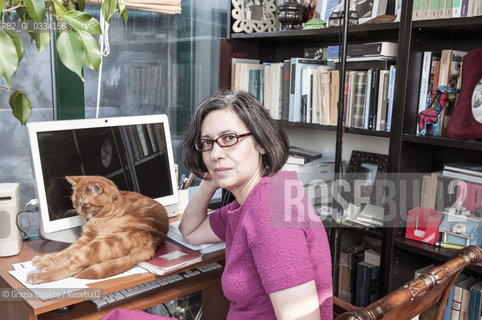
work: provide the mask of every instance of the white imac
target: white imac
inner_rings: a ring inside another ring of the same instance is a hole
[[[71,175],[101,175],[114,181],[120,190],[135,191],[152,198],[164,205],[170,216],[174,215],[178,200],[176,175],[168,119],[166,115],[148,115],[108,118],[33,122],[26,124],[29,137],[36,195],[39,203],[40,225],[40,233],[43,238],[63,242],[76,242],[81,232],[81,219],[73,208],[71,201],[72,188],[64,177]]]

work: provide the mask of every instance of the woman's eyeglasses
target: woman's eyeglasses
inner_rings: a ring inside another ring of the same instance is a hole
[[[199,151],[203,152],[212,150],[215,142],[216,143],[217,143],[220,148],[229,147],[234,145],[238,143],[240,138],[251,135],[251,133],[247,133],[239,135],[234,133],[230,133],[222,135],[221,136],[215,139],[202,139],[200,140],[195,142],[195,148]]]

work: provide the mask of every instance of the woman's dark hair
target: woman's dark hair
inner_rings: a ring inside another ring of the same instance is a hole
[[[248,92],[240,91],[223,90],[218,92],[202,101],[192,117],[191,122],[184,135],[181,149],[182,155],[182,160],[186,168],[198,177],[202,177],[208,171],[202,159],[202,153],[195,148],[195,142],[201,138],[201,126],[204,119],[210,112],[227,108],[231,108],[240,118],[247,127],[258,145],[267,152],[262,156],[263,164],[263,176],[271,175],[280,170],[287,160],[289,152],[289,142],[286,134],[276,121],[271,118],[268,112],[256,98]]]

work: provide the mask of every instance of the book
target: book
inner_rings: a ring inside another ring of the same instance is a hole
[[[429,89],[431,71],[432,67],[432,58],[434,55],[434,51],[425,51],[423,55],[423,60],[422,65],[420,85],[418,113],[419,113],[427,108],[427,101],[430,101],[430,98],[428,99],[427,95],[431,96],[431,88]],[[432,80],[433,82],[433,77]]]
[[[281,120],[286,120],[286,122],[289,118],[289,110],[290,88],[290,80],[291,60],[287,59],[283,61],[282,80],[282,91],[281,96],[282,94],[281,103]]]
[[[367,57],[368,59],[371,57],[396,57],[397,55],[398,44],[393,42],[381,41],[379,42],[366,43],[358,44],[349,44],[347,47],[347,56],[352,58],[357,57]],[[338,60],[339,58],[339,46],[329,46],[327,50],[327,59]]]
[[[459,172],[471,175],[482,177],[482,163],[469,162],[465,161],[459,161],[461,162],[457,162],[444,164],[444,169],[452,171]]]
[[[355,301],[355,305],[359,307],[364,307],[377,300],[378,296],[378,287],[379,273],[380,267],[364,261],[357,264],[356,284]]]
[[[460,75],[461,67],[463,59],[467,53],[466,51],[454,50],[446,49],[441,51],[441,55],[439,76],[437,86],[448,86],[452,83],[457,83],[458,76]],[[455,88],[455,85],[451,86]]]
[[[366,96],[367,76],[367,72],[360,71],[355,73],[356,74],[353,92],[354,92],[354,96],[352,100],[351,121],[351,127],[363,129],[365,108],[366,104],[365,103]]]
[[[331,73],[330,95],[330,116],[329,125],[337,126],[338,113],[339,91],[339,80],[340,82],[339,74],[339,70],[332,70]]]
[[[443,176],[461,180],[472,182],[479,184],[482,184],[482,177],[474,175],[453,171],[447,169],[443,169],[442,174]]]
[[[368,71],[371,72],[371,78],[370,91],[371,89],[370,98],[370,103],[368,113],[369,111],[368,129],[370,129],[374,130],[376,127],[376,121],[378,101],[379,84],[380,74],[380,70],[378,69],[373,69]]]
[[[460,278],[455,282],[454,292],[451,316],[451,320],[467,319],[466,315],[468,315],[468,299],[470,298],[470,294],[469,290],[471,286],[475,284],[477,280],[471,277],[466,277],[461,279]]]
[[[332,95],[331,88],[331,71],[326,71],[320,72],[320,82],[321,90],[320,95],[321,95],[320,99],[321,107],[321,119],[320,123],[324,125],[328,125],[332,124],[331,121],[332,116],[331,113],[333,112],[330,105],[332,100],[331,93]]]
[[[312,151],[294,146],[290,146],[289,149],[289,156],[288,163],[291,163],[302,164],[310,162],[314,160],[322,157],[322,155],[320,152]]]
[[[302,120],[301,90],[302,78],[302,72],[303,68],[314,68],[327,63],[321,60],[314,59],[300,58],[291,58],[290,85],[289,115],[289,121],[294,122],[301,122]]]
[[[462,299],[460,308],[460,312],[459,319],[464,319],[464,320],[468,319],[469,308],[470,298],[470,293],[471,287],[477,283],[478,281],[479,280],[471,277],[469,279],[461,283],[460,285],[462,289]]]
[[[391,66],[390,69],[389,85],[388,102],[387,118],[386,125],[386,131],[389,132],[391,131],[392,117],[394,102],[395,83],[396,71],[396,66]]]
[[[378,131],[386,131],[386,118],[388,106],[388,97],[389,75],[389,70],[380,70],[380,80],[379,87],[378,102],[377,109],[376,124],[375,129]]]
[[[470,288],[469,310],[468,313],[468,320],[479,320],[481,316],[481,308],[482,286],[482,281],[479,281]]]
[[[201,253],[180,245],[167,239],[156,252],[153,258],[147,261],[139,263],[137,265],[156,275],[164,275],[202,261],[203,256]]]
[[[360,243],[356,243],[341,252],[338,265],[338,297],[343,300],[350,303],[354,303],[355,301],[356,273],[357,271],[357,264],[363,260],[365,245]]]

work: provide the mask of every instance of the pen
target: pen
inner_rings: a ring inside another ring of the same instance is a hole
[[[194,174],[190,173],[184,189],[188,189],[194,178]]]
[[[185,178],[186,180],[186,175],[184,174],[182,174],[179,182],[178,189],[183,189],[184,183]]]

